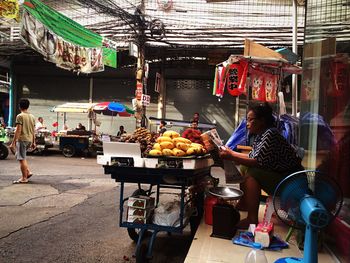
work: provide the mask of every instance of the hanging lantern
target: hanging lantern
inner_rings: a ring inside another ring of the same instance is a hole
[[[241,62],[230,64],[229,67],[227,74],[227,89],[231,96],[239,96],[245,89],[241,86],[245,86],[246,74],[247,63],[244,63],[243,61],[239,61]]]

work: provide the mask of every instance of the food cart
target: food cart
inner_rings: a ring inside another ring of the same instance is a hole
[[[95,104],[93,103],[64,103],[66,104],[59,105],[50,110],[57,113],[57,122],[59,118],[58,114],[61,113],[63,114],[63,124],[66,124],[67,117],[67,113],[83,113],[88,114],[89,122],[88,131],[82,130],[78,130],[66,131],[63,133],[57,131],[58,144],[59,148],[62,152],[65,157],[70,157],[74,156],[78,152],[86,154],[95,154],[102,149],[102,144],[98,137],[91,130],[92,123],[93,119],[93,114],[92,109]]]
[[[205,183],[212,178],[210,174],[210,167],[213,162],[209,156],[198,158],[203,160],[198,162],[197,158],[161,157],[163,158],[141,158],[140,145],[135,143],[104,142],[104,155],[98,158],[98,163],[103,164],[105,174],[110,174],[112,179],[120,183],[119,209],[120,213],[119,218],[119,226],[127,228],[130,238],[136,242],[136,262],[147,262],[152,256],[152,251],[155,239],[158,233],[163,231],[170,233],[182,233],[185,227],[189,222],[192,235],[194,235],[203,214],[203,207]],[[164,188],[173,189],[179,192],[180,202],[180,208],[177,215],[178,220],[176,225],[158,224],[150,220],[151,216],[146,220],[130,220],[130,200],[153,200],[155,208],[159,204],[160,198],[160,190]],[[133,183],[138,185],[138,189],[129,197],[125,197],[124,189],[125,183]],[[153,187],[155,187],[155,198],[151,197]],[[164,162],[168,163],[167,168],[152,168],[155,167],[165,167]],[[157,162],[162,163],[163,166],[154,165]],[[173,168],[175,167],[182,167],[184,168]],[[182,166],[178,164],[182,162]],[[122,145],[124,148],[120,149]]]

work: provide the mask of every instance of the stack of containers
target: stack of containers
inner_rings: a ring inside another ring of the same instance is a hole
[[[152,214],[154,210],[155,206],[155,200],[153,197],[138,195],[139,196],[135,196],[129,197],[127,204],[128,207],[127,222],[141,224],[145,224],[150,220],[148,220]]]

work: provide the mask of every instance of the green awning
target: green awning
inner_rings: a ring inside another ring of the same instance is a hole
[[[108,48],[103,46],[103,37],[89,30],[67,17],[44,4],[38,0],[26,0],[23,5],[27,11],[44,25],[51,31],[61,37],[65,40],[73,44],[88,48],[103,47],[103,57],[104,64],[116,68],[117,64],[116,54],[116,50]]]

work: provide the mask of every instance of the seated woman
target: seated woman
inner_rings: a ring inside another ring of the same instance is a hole
[[[266,103],[250,107],[247,116],[247,128],[250,134],[256,135],[253,145],[252,150],[249,154],[238,153],[228,148],[223,149],[220,153],[221,158],[232,160],[237,164],[241,164],[241,172],[245,179],[240,188],[245,192],[243,196],[236,208],[248,212],[247,218],[243,219],[238,223],[237,227],[242,228],[248,228],[250,224],[258,224],[258,213],[261,189],[272,196],[279,182],[292,173],[304,169],[301,165],[301,160],[297,155],[294,149],[277,130],[274,126],[274,118],[272,112],[272,108]]]

